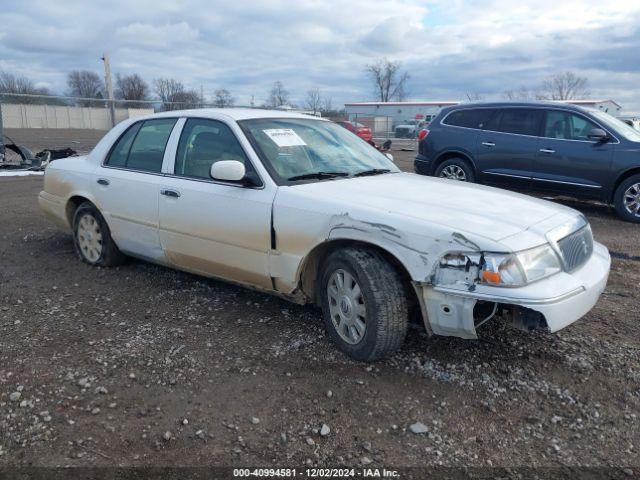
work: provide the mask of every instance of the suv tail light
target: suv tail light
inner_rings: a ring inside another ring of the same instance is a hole
[[[421,130],[418,136],[418,141],[421,141],[425,139],[429,133],[429,131],[428,129],[424,129],[422,130]]]

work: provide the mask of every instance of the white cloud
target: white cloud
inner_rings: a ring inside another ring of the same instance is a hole
[[[113,72],[138,72],[149,81],[160,76],[176,77],[192,88],[203,88],[208,95],[217,87],[226,87],[242,102],[247,103],[253,94],[260,103],[274,80],[282,80],[295,99],[303,100],[306,90],[316,86],[333,95],[334,103],[371,98],[371,90],[364,72],[364,66],[382,55],[402,61],[411,74],[410,94],[416,98],[462,99],[468,91],[483,93],[487,98],[498,97],[503,90],[537,86],[544,76],[568,69],[589,77],[592,93],[617,99],[626,107],[640,110],[640,100],[634,96],[640,77],[640,1],[603,2],[599,0],[525,0],[516,4],[508,0],[465,1],[461,0],[325,0],[265,0],[260,2],[212,0],[140,0],[133,2],[125,0],[85,2],[33,0],[4,7],[0,19],[3,28],[0,46],[0,68],[10,69],[61,92],[65,90],[65,74],[72,69],[83,68],[101,71],[100,57],[104,50],[110,54]]]

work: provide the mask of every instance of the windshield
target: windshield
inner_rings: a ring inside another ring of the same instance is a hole
[[[365,172],[379,174],[399,171],[392,161],[360,138],[333,122],[309,119],[280,119],[271,118],[246,120],[239,123],[258,151],[268,169],[278,183],[288,183],[303,180],[319,180],[341,178],[361,174]]]
[[[640,142],[640,132],[622,121],[600,110],[591,110],[592,115],[601,121],[607,126],[613,129],[617,133],[621,135],[626,139],[631,141]]]

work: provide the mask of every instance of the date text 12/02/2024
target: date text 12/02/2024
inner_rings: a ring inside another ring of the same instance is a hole
[[[308,468],[303,470],[291,469],[233,469],[233,477],[265,477],[288,478],[391,478],[400,478],[399,472],[395,470],[374,468],[355,469],[351,468]]]

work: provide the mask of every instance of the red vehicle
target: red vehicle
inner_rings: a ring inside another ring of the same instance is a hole
[[[367,142],[372,143],[373,136],[370,128],[362,124],[356,122],[344,121],[339,121],[335,123],[337,123],[358,136]]]

